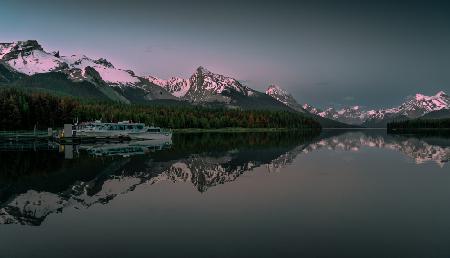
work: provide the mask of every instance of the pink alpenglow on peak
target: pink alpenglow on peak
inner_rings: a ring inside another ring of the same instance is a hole
[[[83,55],[60,56],[59,52],[51,53],[45,51],[37,41],[32,40],[9,43],[0,43],[0,60],[4,61],[9,66],[16,71],[28,75],[32,75],[36,74],[62,71],[71,75],[76,74],[76,69],[83,76],[87,66],[94,68],[100,75],[104,81],[113,85],[128,85],[133,86],[141,80],[129,72],[121,69],[117,69],[109,62],[103,58],[95,60]],[[76,78],[79,79],[87,79],[85,78]]]
[[[265,92],[268,95],[287,106],[299,112],[305,113],[303,112],[309,111],[307,105],[306,108],[298,103],[294,97],[287,91],[283,89],[277,85],[273,84],[271,84]]]
[[[289,95],[289,93],[285,90],[279,87],[279,86],[275,84],[271,84],[268,88],[265,93],[269,95],[276,94]]]
[[[190,82],[189,80],[176,77],[173,77],[168,80],[161,79],[153,76],[146,76],[145,79],[152,83],[165,89],[174,96],[180,98],[184,97],[190,88]]]
[[[444,91],[440,91],[434,96],[439,97],[444,97],[448,96]]]
[[[416,94],[415,97],[416,100],[423,100],[427,98],[428,97],[422,94]]]
[[[431,112],[446,109],[450,109],[450,98],[444,91],[440,91],[432,96],[428,96],[418,93],[408,99],[407,101],[396,107],[376,110],[370,110],[366,111],[362,106],[355,106],[338,110],[331,108],[327,108],[323,112],[308,105],[305,106],[308,111],[314,114],[324,117],[337,120],[341,122],[356,124],[362,124],[368,121],[381,121],[385,119],[390,119],[399,116],[405,116],[409,118],[417,118]]]

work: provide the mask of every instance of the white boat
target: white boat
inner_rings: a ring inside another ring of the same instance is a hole
[[[99,121],[94,122],[90,122],[78,124],[73,127],[72,136],[75,137],[83,137],[106,138],[118,138],[122,137],[137,140],[170,140],[172,136],[172,131],[158,127],[151,126],[147,126],[143,123],[134,123],[127,121],[120,122],[116,123],[103,123]]]

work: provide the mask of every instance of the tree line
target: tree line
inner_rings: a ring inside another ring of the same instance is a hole
[[[36,128],[41,129],[62,127],[64,123],[72,123],[76,121],[87,121],[100,120],[104,122],[116,122],[126,120],[130,120],[134,122],[141,122],[151,125],[176,129],[187,128],[198,128],[207,129],[233,127],[254,128],[275,128],[320,129],[320,125],[312,119],[295,112],[283,111],[249,110],[242,110],[219,108],[210,108],[195,106],[134,105],[124,104],[113,102],[97,102],[66,97],[56,96],[45,93],[34,92],[29,93],[14,89],[0,89],[0,130],[26,130]]]
[[[450,129],[450,118],[444,118],[440,119],[416,119],[400,121],[394,121],[387,124],[387,128],[388,132],[403,131],[411,131],[423,129],[433,129],[439,130]]]

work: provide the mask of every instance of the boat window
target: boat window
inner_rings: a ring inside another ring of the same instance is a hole
[[[150,128],[146,131],[151,132],[160,132],[160,129],[158,128]]]
[[[137,129],[142,130],[143,129],[143,125],[137,125]]]

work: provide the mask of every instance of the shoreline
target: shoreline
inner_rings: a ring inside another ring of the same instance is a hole
[[[231,127],[229,128],[219,128],[209,129],[195,128],[173,129],[172,130],[173,133],[202,133],[209,132],[228,133],[249,132],[278,132],[299,131],[316,131],[312,129],[308,129],[286,128],[245,128],[235,127]]]

